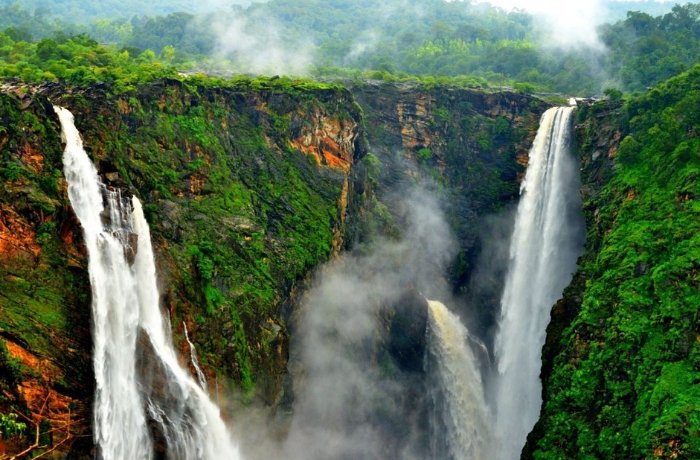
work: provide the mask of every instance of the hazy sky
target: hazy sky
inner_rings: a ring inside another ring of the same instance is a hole
[[[603,0],[576,0],[572,1],[560,0],[482,0],[483,3],[488,3],[505,8],[521,8],[535,14],[539,19],[547,24],[547,28],[551,33],[547,40],[551,44],[559,46],[576,46],[582,44],[593,46],[601,46],[595,28],[606,20]],[[670,0],[655,0],[659,1],[672,1]]]
[[[598,8],[602,2],[598,0],[560,1],[562,0],[482,0],[486,3],[489,3],[506,8],[511,8],[515,7],[524,9],[535,12],[545,12],[553,9],[557,10],[570,9],[585,9]],[[666,2],[674,0],[653,0],[657,2]],[[626,0],[629,1],[641,1],[639,0]]]

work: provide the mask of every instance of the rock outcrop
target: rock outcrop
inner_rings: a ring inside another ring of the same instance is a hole
[[[468,90],[367,83],[347,90],[339,86],[299,84],[272,79],[218,87],[177,80],[156,81],[115,96],[103,84],[81,90],[51,83],[40,87],[6,86],[0,94],[0,177],[0,317],[1,413],[21,413],[28,425],[39,424],[43,444],[72,456],[91,455],[90,414],[93,381],[90,354],[90,292],[81,229],[69,205],[62,176],[60,128],[51,103],[62,105],[73,111],[88,152],[106,183],[140,197],[151,228],[162,288],[162,306],[169,314],[176,342],[186,351],[182,325],[186,324],[213,390],[238,395],[233,404],[245,404],[255,397],[272,408],[292,396],[284,394],[291,319],[299,293],[313,269],[339,251],[381,234],[392,234],[401,224],[401,213],[394,210],[390,191],[402,183],[432,177],[446,203],[458,198],[448,211],[461,245],[460,259],[449,282],[457,293],[466,283],[476,249],[476,231],[472,228],[480,216],[513,199],[517,192],[518,154],[526,151],[545,103],[519,94],[487,94]],[[407,372],[419,371],[418,356],[423,352],[422,316],[413,317],[419,303],[408,290],[405,299],[412,309],[399,311],[390,306],[381,314],[389,335],[379,346]],[[28,447],[26,438],[2,443],[9,453]],[[379,208],[390,209],[386,218],[377,219]],[[412,332],[401,338],[404,325]]]

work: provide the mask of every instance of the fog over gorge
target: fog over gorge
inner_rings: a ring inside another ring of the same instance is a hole
[[[0,460],[42,459],[157,460],[415,460],[700,459],[700,1],[624,0],[200,0],[0,0]]]

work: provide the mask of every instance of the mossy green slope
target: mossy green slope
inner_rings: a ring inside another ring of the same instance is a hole
[[[359,135],[359,112],[348,92],[339,87],[278,79],[238,80],[219,87],[206,80],[187,81],[161,80],[115,98],[91,90],[58,97],[73,111],[85,142],[107,180],[140,196],[155,239],[164,286],[165,302],[177,331],[183,321],[188,324],[207,368],[232,377],[249,393],[257,382],[262,383],[261,394],[272,399],[279,394],[280,375],[284,370],[287,335],[280,311],[294,285],[329,255],[338,243],[345,205],[342,201],[348,171],[337,170],[298,150],[296,140],[306,130],[321,128],[312,125],[319,120],[334,120],[347,128],[345,134],[351,145],[346,155],[356,155],[354,141]]]
[[[343,224],[352,193],[348,179],[350,166],[364,154],[358,108],[347,91],[338,86],[283,79],[238,79],[225,82],[196,77],[188,80],[158,80],[115,95],[106,85],[78,88],[54,84],[35,87],[12,83],[0,91],[0,238],[0,321],[2,385],[1,413],[21,412],[47,418],[40,411],[46,393],[51,395],[51,405],[63,414],[74,412],[72,436],[89,432],[93,376],[90,360],[90,290],[81,230],[68,202],[62,171],[60,127],[51,105],[52,101],[73,111],[87,150],[107,185],[141,198],[152,231],[163,297],[182,356],[189,356],[182,330],[186,323],[205,370],[219,391],[240,389],[244,400],[257,395],[273,406],[281,396],[281,383],[287,361],[288,339],[285,316],[296,285],[343,244]]]
[[[700,297],[700,141],[698,137],[700,96],[700,66],[622,105],[600,103],[580,111],[578,131],[583,162],[584,202],[589,236],[578,274],[561,302],[555,307],[544,351],[544,403],[541,418],[530,437],[523,458],[547,459],[642,458],[700,458],[700,335],[698,320]]]
[[[41,410],[46,419],[55,417],[56,427],[63,427],[66,419],[64,409],[70,408],[70,427],[56,432],[57,440],[67,433],[74,437],[84,434],[90,419],[90,403],[93,385],[90,356],[90,289],[83,256],[71,242],[81,236],[75,232],[75,219],[63,196],[66,187],[61,172],[62,148],[56,120],[48,100],[34,101],[21,90],[15,95],[0,93],[0,376],[0,413],[23,414],[18,420],[28,426],[24,434],[33,437],[33,425],[23,418]],[[9,447],[13,445],[12,437],[0,433]]]

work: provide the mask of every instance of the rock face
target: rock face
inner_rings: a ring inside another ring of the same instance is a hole
[[[357,229],[355,240],[361,241],[378,232],[392,234],[400,231],[401,198],[407,189],[417,184],[436,195],[457,238],[458,250],[447,281],[451,290],[461,299],[460,304],[481,304],[471,326],[485,331],[491,328],[500,297],[501,280],[487,286],[473,279],[484,240],[493,236],[486,233],[483,217],[500,211],[517,199],[519,183],[526,165],[521,158],[526,158],[539,123],[539,118],[548,106],[545,102],[522,94],[506,92],[494,93],[450,87],[426,87],[416,84],[368,83],[349,86],[365,113],[370,154],[361,166],[376,157],[378,166],[367,165],[376,184],[370,192],[375,194],[366,200],[365,218],[357,220],[370,224]],[[399,223],[392,229],[383,215],[386,209]]]
[[[80,91],[57,86],[11,89],[0,95],[3,128],[0,132],[3,183],[0,195],[0,331],[5,402],[0,404],[0,413],[21,412],[33,421],[52,423],[41,432],[51,432],[59,451],[89,454],[91,414],[90,295],[81,230],[68,203],[62,177],[60,129],[48,99],[73,111],[87,149],[107,184],[138,195],[144,204],[152,230],[162,284],[162,300],[171,317],[176,341],[185,347],[181,324],[186,323],[209,377],[221,391],[240,389],[242,401],[258,396],[273,406],[280,396],[281,380],[286,367],[288,334],[280,306],[287,301],[295,284],[342,246],[346,208],[353,195],[347,178],[353,163],[363,155],[359,113],[348,92],[338,88],[304,90],[300,88],[218,88],[188,87],[177,81],[159,81],[118,97],[110,96],[100,87]],[[11,441],[7,445],[8,452],[22,450]],[[24,448],[26,441],[18,438],[15,444]],[[320,151],[322,162],[313,157]]]
[[[44,446],[48,439],[61,450],[74,449],[89,454],[92,444],[88,436],[91,419],[90,406],[92,389],[89,287],[83,251],[80,247],[81,236],[67,201],[60,197],[65,193],[65,184],[61,176],[61,147],[51,105],[43,98],[36,99],[19,91],[15,94],[0,94],[0,113],[3,128],[0,132],[0,149],[2,156],[0,195],[0,376],[0,385],[3,395],[0,412],[20,414],[16,420],[27,426],[27,435],[35,430],[35,424],[45,435],[40,436],[39,443]],[[11,437],[0,442],[0,452],[4,449],[10,453],[23,450],[28,445],[23,439]]]
[[[358,136],[357,123],[328,117],[318,111],[312,114],[305,114],[297,113],[292,122],[296,125],[301,125],[298,129],[298,133],[293,131],[292,135],[298,134],[291,142],[292,147],[306,154],[313,156],[319,164],[347,173],[353,164],[353,156],[356,140]],[[304,123],[305,117],[310,117],[310,123]]]
[[[297,296],[313,269],[339,251],[380,235],[395,235],[401,225],[401,211],[393,209],[392,193],[403,183],[432,177],[446,208],[460,242],[460,255],[446,284],[458,293],[467,285],[478,243],[475,225],[479,217],[514,199],[517,191],[518,155],[526,151],[546,104],[518,94],[488,94],[453,88],[433,88],[371,83],[350,88],[328,85],[311,86],[272,79],[240,82],[222,88],[178,81],[156,81],[115,97],[99,85],[84,91],[50,84],[39,88],[6,87],[0,95],[0,324],[1,414],[20,412],[54,438],[41,441],[73,457],[90,456],[92,375],[90,325],[90,292],[81,230],[67,200],[61,162],[60,126],[48,99],[72,111],[89,153],[107,184],[140,196],[151,228],[161,283],[162,305],[170,316],[176,343],[187,351],[181,324],[186,324],[213,390],[240,395],[233,404],[245,404],[256,398],[273,408],[285,397],[283,380],[287,372],[290,323]],[[381,314],[389,336],[380,345],[407,373],[420,373],[425,312],[416,293],[407,291],[404,310],[389,307]],[[0,444],[0,448],[14,453],[32,443],[18,436]]]
[[[697,458],[700,454],[698,414],[698,382],[700,378],[700,329],[698,325],[698,255],[700,227],[697,198],[700,193],[697,130],[699,122],[696,111],[687,109],[697,104],[700,67],[683,74],[642,95],[630,99],[624,106],[618,102],[603,102],[579,108],[576,132],[578,151],[582,164],[582,193],[587,229],[587,243],[574,279],[553,309],[543,353],[543,404],[541,417],[529,437],[522,458]]]

